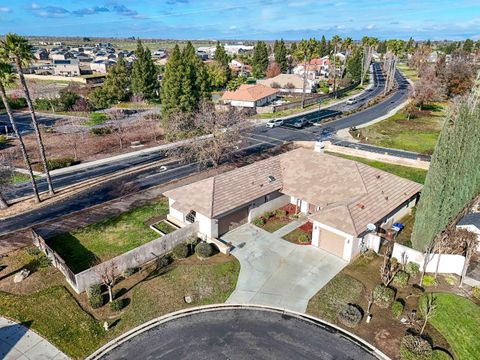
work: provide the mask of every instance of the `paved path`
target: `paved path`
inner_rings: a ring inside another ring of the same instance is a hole
[[[290,243],[251,224],[245,224],[224,235],[222,239],[233,244],[236,248],[231,252],[240,262],[241,268],[236,288],[226,302],[232,304],[255,304],[273,306],[300,312],[305,312],[310,298],[336,275],[347,264],[343,260],[321,249],[308,245],[303,246]]]
[[[17,360],[49,360],[53,359],[57,360],[69,359],[66,355],[61,352],[46,340],[24,326],[4,318],[0,317],[0,359]]]
[[[297,220],[292,222],[291,222],[274,232],[273,233],[274,236],[281,238],[294,230],[308,222],[308,218],[301,218]]]

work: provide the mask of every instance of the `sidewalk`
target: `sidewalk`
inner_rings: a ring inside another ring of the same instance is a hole
[[[43,338],[27,328],[27,327],[2,317],[0,317],[0,358],[4,359],[19,360],[42,360],[46,359],[65,360],[69,358]]]

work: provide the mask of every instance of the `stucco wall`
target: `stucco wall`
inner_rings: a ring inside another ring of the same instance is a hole
[[[253,208],[249,212],[248,218],[248,222],[251,222],[255,218],[259,216],[265,212],[275,210],[284,206],[290,203],[290,196],[284,195],[279,194],[273,196],[279,196],[267,202],[260,205],[260,199],[258,199],[258,202],[254,202]]]

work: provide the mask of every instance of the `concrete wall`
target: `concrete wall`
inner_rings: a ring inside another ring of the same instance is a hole
[[[68,81],[77,82],[85,84],[87,83],[87,79],[86,78],[78,77],[66,77],[64,76],[46,75],[25,74],[25,78],[28,79],[46,80],[51,81]]]
[[[281,193],[274,193],[275,198],[271,200],[260,205],[259,202],[253,204],[254,207],[249,211],[248,218],[248,222],[250,222],[255,218],[261,215],[267,211],[272,211],[282,207],[290,203],[290,196],[279,194]]]
[[[438,261],[440,261],[438,268],[440,273],[461,275],[465,262],[465,257],[460,255],[455,255],[443,254],[445,255],[432,254],[429,262],[428,262],[426,271],[431,273],[436,271]],[[417,263],[422,270],[425,258],[425,255],[421,252],[397,243],[395,243],[393,248],[392,257],[397,258],[400,262],[405,253],[407,263],[408,262],[412,262]]]
[[[177,230],[136,248],[103,263],[88,269],[75,275],[76,283],[74,290],[78,293],[85,291],[91,284],[101,283],[101,271],[106,267],[114,266],[116,274],[119,275],[128,268],[138,267],[156,258],[171,252],[174,247],[183,242],[190,236],[198,232],[198,223],[194,223]]]

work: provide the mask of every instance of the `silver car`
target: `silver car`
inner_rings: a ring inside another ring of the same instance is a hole
[[[282,126],[284,123],[285,122],[281,119],[271,119],[273,120],[269,120],[266,124],[267,127],[272,128]]]

